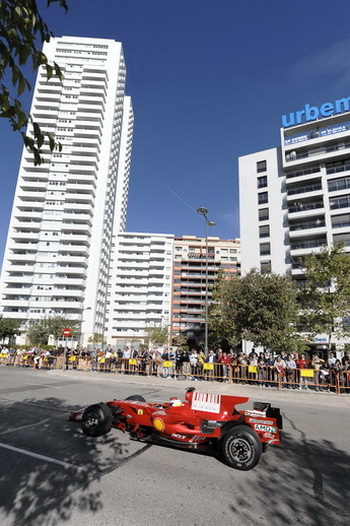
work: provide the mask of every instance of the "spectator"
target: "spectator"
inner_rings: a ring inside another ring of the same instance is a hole
[[[320,372],[321,367],[325,365],[325,360],[319,357],[317,353],[313,356],[311,364],[314,369],[314,382],[316,386],[316,391],[319,391],[320,387]]]
[[[221,352],[220,356],[218,358],[218,362],[220,363],[221,367],[221,376],[220,381],[228,381],[228,368],[230,364],[230,359],[229,355],[225,352]]]
[[[268,383],[267,385],[272,388],[276,385],[276,370],[274,366],[275,360],[273,357],[272,353],[269,353],[266,358],[266,368]]]
[[[257,372],[253,372],[252,368],[253,369],[257,371],[258,363],[258,359],[257,355],[253,349],[248,358],[249,362],[250,372],[248,367],[248,376],[250,381],[249,383],[253,385],[257,384],[256,383],[257,376]]]
[[[285,362],[279,354],[276,359],[274,363],[274,366],[277,371],[278,375],[278,379],[279,383],[283,386],[283,383],[286,379],[285,374],[286,368],[286,364]]]
[[[257,363],[258,361],[257,367],[258,365],[258,379],[260,387],[262,387],[266,385],[267,376],[266,361],[266,357],[264,352],[260,352],[258,356]]]
[[[204,375],[203,366],[205,362],[205,354],[203,350],[201,349],[198,354],[198,377],[201,381],[202,380]]]
[[[301,371],[306,369],[309,367],[309,363],[307,359],[306,358],[305,354],[301,354],[301,356],[296,360],[296,364],[299,371],[299,389],[301,390],[304,384],[305,390],[309,390],[308,384],[307,382],[307,378],[303,376],[302,375]]]
[[[285,361],[286,367],[286,376],[287,388],[293,387],[291,388],[295,389],[296,385],[296,364],[294,359],[292,355],[288,353],[287,358]]]
[[[328,357],[327,364],[329,371],[329,384],[333,386],[335,385],[335,379],[336,377],[334,369],[336,361],[336,357],[334,352],[330,351]]]
[[[244,384],[245,384],[247,379],[248,359],[247,355],[245,353],[241,352],[238,358],[239,365],[240,371],[240,377],[243,383]]]
[[[207,357],[206,362],[213,365],[213,368],[211,369],[206,370],[206,379],[212,381],[214,380],[214,369],[216,361],[216,356],[213,350],[210,350]]]
[[[197,380],[196,373],[197,375],[198,356],[197,351],[194,349],[193,349],[189,357],[190,364],[191,370],[191,380]]]

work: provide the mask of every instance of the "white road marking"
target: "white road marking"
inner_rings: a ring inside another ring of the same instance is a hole
[[[59,386],[54,386],[45,384],[31,383],[27,384],[29,385],[43,387],[55,389],[60,389],[63,387]]]
[[[62,461],[49,457],[25,450],[11,446],[6,444],[0,443],[0,448],[8,449],[9,450],[22,454],[35,458],[51,463],[60,465],[66,468],[73,468],[77,470],[83,470],[84,468]]]

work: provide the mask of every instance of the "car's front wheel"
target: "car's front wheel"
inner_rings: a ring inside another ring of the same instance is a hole
[[[263,448],[259,437],[254,430],[249,427],[241,425],[238,425],[234,427],[223,436],[219,443],[221,453],[226,463],[233,468],[246,471],[251,469],[257,465],[261,459]]]
[[[85,410],[82,417],[82,428],[84,433],[89,436],[94,437],[98,437],[107,434],[111,430],[112,422],[112,414],[110,408],[106,404],[101,403],[95,404],[88,407]]]

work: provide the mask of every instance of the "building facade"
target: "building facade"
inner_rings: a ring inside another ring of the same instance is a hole
[[[306,255],[320,251],[323,246],[339,241],[344,242],[345,249],[350,252],[350,112],[344,110],[346,100],[348,110],[349,99],[342,99],[343,106],[338,113],[328,111],[332,105],[328,103],[322,106],[325,117],[315,118],[317,108],[307,107],[302,111],[283,119],[285,125],[281,130],[281,145],[277,148],[259,152],[244,156],[239,159],[240,213],[241,230],[242,272],[244,274],[254,267],[264,271],[271,271],[282,274],[290,273],[297,282],[304,281],[303,266],[303,259]],[[321,335],[314,341],[321,342],[326,341],[326,335]],[[301,122],[304,115],[306,122]]]
[[[21,319],[25,330],[30,320],[59,315],[77,321],[81,328],[81,343],[85,343],[91,334],[103,334],[110,263],[112,238],[125,227],[133,127],[133,113],[131,99],[125,95],[126,68],[121,44],[112,40],[71,37],[61,37],[44,44],[43,51],[49,60],[58,63],[64,76],[62,83],[56,76],[48,80],[44,69],[39,69],[30,113],[44,131],[51,132],[62,146],[62,150],[51,151],[43,146],[44,163],[34,166],[33,155],[24,148],[20,164],[1,277],[1,316]]]
[[[132,345],[137,346],[146,340],[148,327],[162,327],[168,329],[170,324],[170,319],[172,288],[174,235],[123,232],[113,239],[109,290],[108,294],[105,339],[108,344],[116,348],[122,348],[126,345]]]
[[[232,277],[240,274],[240,239],[225,240],[215,237],[201,238],[193,236],[184,236],[174,240],[174,256],[173,289],[171,320],[171,327],[170,331],[173,338],[182,337],[195,339],[203,337],[205,320],[205,304],[211,302],[214,284],[220,272],[227,277]]]

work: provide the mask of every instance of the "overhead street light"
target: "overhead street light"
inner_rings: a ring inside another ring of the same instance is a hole
[[[206,260],[205,275],[205,332],[204,351],[206,358],[208,355],[208,227],[216,226],[216,223],[208,219],[208,209],[204,207],[197,208],[197,213],[205,218],[206,228],[206,255],[205,262]]]

